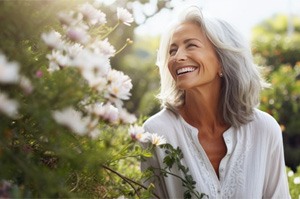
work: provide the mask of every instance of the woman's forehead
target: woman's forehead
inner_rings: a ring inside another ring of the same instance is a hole
[[[178,25],[179,26],[175,28],[171,38],[171,43],[175,42],[178,40],[185,40],[193,38],[203,40],[206,38],[205,35],[200,26],[194,23],[190,22],[186,22]]]

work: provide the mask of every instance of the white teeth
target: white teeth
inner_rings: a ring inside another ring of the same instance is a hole
[[[186,67],[184,68],[179,69],[176,71],[177,75],[179,75],[185,73],[194,71],[196,68],[194,67]]]

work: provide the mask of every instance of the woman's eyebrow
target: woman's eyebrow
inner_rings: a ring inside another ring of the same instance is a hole
[[[200,39],[196,38],[191,38],[184,40],[184,42],[185,44],[191,41],[195,40],[203,44],[203,43]]]
[[[196,38],[189,38],[183,41],[184,45],[185,44],[191,41],[195,40],[201,43],[202,45],[203,43],[200,39]],[[177,47],[178,46],[175,41],[174,43],[170,44],[170,48],[173,47]]]

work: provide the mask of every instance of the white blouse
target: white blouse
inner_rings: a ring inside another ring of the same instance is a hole
[[[290,198],[284,160],[283,146],[281,129],[275,119],[268,114],[257,109],[255,111],[254,120],[238,128],[231,127],[222,134],[227,147],[227,153],[220,163],[219,170],[219,179],[217,176],[204,150],[198,140],[198,130],[189,124],[179,115],[177,115],[166,109],[164,109],[148,119],[144,125],[145,130],[151,133],[156,133],[165,137],[168,143],[175,148],[179,146],[183,153],[182,164],[189,168],[189,171],[196,183],[196,190],[200,193],[205,193],[210,199],[219,198],[236,198],[240,199],[269,198],[276,198],[285,199]],[[162,198],[182,198],[185,190],[181,182],[178,178],[172,176],[164,177],[158,173],[159,178],[153,178],[153,182],[155,186],[155,192]],[[157,148],[153,157],[145,162],[140,163],[143,170],[151,166],[155,168],[164,168],[163,158],[165,157],[164,149]],[[175,174],[183,177],[183,174],[175,168],[171,170]]]

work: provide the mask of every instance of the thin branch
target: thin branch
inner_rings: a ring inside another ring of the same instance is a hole
[[[177,175],[167,171],[163,169],[160,169],[162,173],[165,173],[173,176],[179,178],[182,182],[186,183],[188,182],[181,177]]]
[[[77,173],[78,172],[75,172],[76,176],[76,180],[77,178],[75,186],[69,191],[72,192],[78,187],[80,179]]]
[[[125,179],[126,183],[128,183],[132,188],[132,190],[133,188],[135,192],[140,199],[140,196],[137,190],[127,178],[123,178],[120,176],[118,177],[121,177],[124,181]],[[101,167],[103,167],[109,171],[110,171],[116,174],[116,171],[113,170],[107,167],[103,166]]]
[[[114,170],[107,166],[106,165],[102,165],[103,168],[112,172],[117,175],[121,178],[125,180],[128,184],[133,187],[134,186],[130,183],[133,183],[146,190],[148,189],[147,187],[127,177]],[[152,194],[159,199],[160,197],[154,193]],[[136,194],[138,194],[136,189],[134,187],[133,189],[135,190]]]

